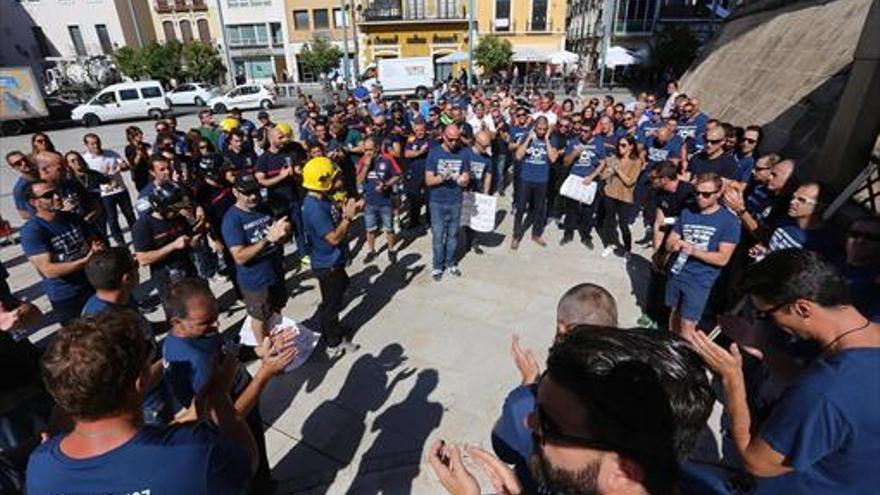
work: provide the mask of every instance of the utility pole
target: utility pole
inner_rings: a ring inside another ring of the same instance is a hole
[[[343,29],[343,74],[347,85],[354,86],[350,78],[349,56],[348,43],[348,30],[347,13],[345,0],[340,0]]]
[[[216,0],[218,19],[220,26],[219,40],[225,63],[227,67],[226,79],[228,84],[232,87],[235,86],[235,82],[234,69],[228,45],[225,38],[225,23],[224,21],[222,4],[224,0]]]
[[[360,55],[358,36],[356,25],[357,23],[355,19],[354,7],[348,4],[348,0],[344,0],[346,5],[346,11],[351,13],[352,25],[351,27],[354,51],[355,54],[353,66],[354,70],[353,79],[355,83],[360,76],[360,67],[359,63]]]
[[[128,8],[130,12],[132,22],[139,48],[144,48],[144,41],[142,35],[138,17],[133,5],[132,0],[127,0]]]
[[[468,32],[469,48],[468,67],[469,65],[467,86],[471,87],[471,81],[475,80],[474,65],[474,55],[476,38],[475,25],[475,0],[469,0],[468,15]]]
[[[613,31],[614,14],[615,0],[606,0],[603,15],[603,34],[600,57],[600,62],[598,88],[603,88],[606,68],[607,52],[609,48],[611,35]]]

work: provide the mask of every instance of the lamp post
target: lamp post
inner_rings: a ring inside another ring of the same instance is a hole
[[[469,52],[468,63],[468,77],[467,86],[470,87],[472,80],[475,80],[474,65],[474,54],[476,38],[475,27],[475,0],[469,0],[468,15],[468,48]]]
[[[615,0],[606,0],[603,15],[603,33],[601,49],[598,88],[604,88],[604,81],[607,56],[607,52],[609,48],[611,34],[613,30],[614,14]]]
[[[223,14],[222,4],[223,0],[217,0],[217,7],[218,19],[220,26],[219,40],[225,63],[227,67],[226,77],[227,83],[231,86],[235,86],[235,80],[233,70],[234,70],[230,53],[225,37],[225,24]]]
[[[348,33],[347,12],[345,0],[340,0],[342,18],[343,36],[343,75],[347,85],[354,86],[350,78],[349,56],[348,43]]]

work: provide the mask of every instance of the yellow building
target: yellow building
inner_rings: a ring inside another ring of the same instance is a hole
[[[329,41],[334,45],[344,50],[344,26],[348,28],[348,40],[349,62],[351,67],[356,53],[353,22],[350,16],[350,7],[347,11],[348,17],[343,17],[342,1],[337,0],[284,0],[287,31],[287,44],[285,53],[290,70],[289,79],[298,82],[311,82],[316,80],[317,75],[307,72],[297,58],[299,54],[305,45],[315,39],[321,38]]]
[[[172,40],[183,42],[198,40],[218,45],[220,36],[219,22],[216,15],[214,0],[152,0],[150,10],[156,32],[156,39],[160,42]]]
[[[468,48],[468,0],[369,0],[355,6],[360,47],[359,52],[361,67],[377,59],[386,58],[429,56],[435,60],[455,52],[466,52]],[[564,49],[566,4],[564,0],[474,0],[476,5],[475,26],[479,37],[494,34],[510,40],[514,46],[514,62],[535,62],[545,59],[547,54]],[[451,69],[450,64],[437,64],[434,69],[438,79],[444,79]]]

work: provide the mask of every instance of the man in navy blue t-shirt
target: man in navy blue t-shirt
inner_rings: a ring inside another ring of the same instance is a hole
[[[371,263],[377,256],[375,246],[376,232],[381,228],[385,232],[389,261],[394,264],[397,260],[396,239],[393,223],[393,193],[395,185],[401,181],[401,174],[395,162],[385,153],[379,149],[380,142],[375,137],[369,137],[362,143],[363,157],[357,167],[357,178],[358,188],[363,190],[366,207],[364,213],[366,240],[368,251],[364,263]]]
[[[254,438],[237,414],[228,394],[230,374],[238,364],[235,358],[227,358],[215,371],[201,394],[198,412],[206,420],[168,426],[144,426],[140,419],[144,386],[142,381],[148,361],[149,352],[134,313],[124,311],[102,312],[88,320],[77,321],[57,333],[43,358],[43,379],[59,410],[75,423],[71,432],[54,436],[38,447],[30,456],[27,471],[27,493],[34,495],[81,494],[88,493],[194,495],[241,495],[245,493],[256,459]]]
[[[722,268],[727,265],[740,238],[740,223],[738,218],[719,203],[722,186],[722,179],[716,174],[701,174],[696,176],[694,183],[697,210],[684,210],[664,243],[668,250],[677,254],[669,269],[669,278],[666,289],[666,304],[671,309],[669,329],[690,340],[701,317],[712,288]]]
[[[313,241],[312,268],[318,280],[322,298],[317,315],[322,337],[328,348],[340,348],[344,350],[354,350],[355,346],[350,341],[353,330],[340,325],[339,314],[343,307],[344,296],[349,283],[349,278],[345,270],[348,253],[346,238],[353,218],[359,208],[358,204],[350,197],[341,210],[333,202],[329,196],[338,172],[332,162],[324,156],[309,161],[304,168],[303,187],[309,191],[303,203],[303,219],[307,234]]]
[[[532,240],[537,244],[545,248],[546,244],[542,237],[546,222],[547,196],[547,190],[550,172],[550,164],[556,161],[560,152],[550,142],[549,124],[546,117],[540,116],[535,121],[534,130],[527,135],[519,142],[516,152],[516,159],[521,161],[520,184],[519,193],[516,199],[516,208],[513,237],[511,243],[511,249],[516,250],[524,234],[524,217],[527,211],[532,219]]]
[[[79,315],[85,302],[94,291],[85,278],[84,269],[90,258],[107,245],[99,234],[94,232],[77,216],[61,211],[63,204],[60,194],[50,183],[37,179],[26,186],[24,193],[35,213],[33,217],[25,223],[21,230],[21,241],[23,252],[37,269],[43,279],[43,288],[53,306],[54,322],[65,322]]]
[[[407,161],[407,167],[405,173],[405,188],[408,204],[408,221],[407,228],[412,229],[417,228],[421,223],[421,209],[426,199],[425,180],[424,182],[426,158],[433,142],[427,132],[425,123],[417,120],[413,126],[413,135],[408,138],[404,146],[404,157]]]
[[[427,158],[425,182],[430,191],[430,202],[433,254],[432,278],[438,282],[444,274],[444,270],[455,276],[462,276],[455,257],[460,226],[462,197],[462,190],[468,186],[470,179],[470,168],[469,151],[462,147],[460,128],[455,124],[448,124],[443,132],[443,144],[431,150]]]
[[[495,164],[492,153],[492,139],[489,132],[480,130],[474,135],[474,144],[469,148],[470,154],[469,158],[471,170],[471,179],[468,187],[470,191],[490,195],[492,190],[495,177]],[[464,246],[463,252],[473,249],[475,253],[482,254],[483,252],[479,245],[480,235],[466,224],[463,228]]]
[[[606,156],[603,136],[599,134],[593,136],[589,126],[578,127],[578,136],[569,142],[565,150],[564,164],[569,168],[569,174],[583,179],[586,184],[599,180],[604,164]],[[601,200],[599,193],[603,188],[601,182],[597,186],[597,195],[591,204],[584,204],[569,198],[565,198],[565,211],[564,234],[559,245],[564,245],[572,241],[575,229],[580,234],[581,242],[589,248],[593,248],[592,238],[596,209]]]
[[[746,270],[742,290],[750,295],[753,306],[798,339],[814,343],[819,351],[806,370],[796,377],[760,425],[756,427],[747,404],[740,348],[732,346],[728,350],[712,342],[701,331],[695,335],[694,348],[718,376],[723,386],[732,442],[745,468],[756,477],[757,485],[752,493],[798,495],[850,495],[876,493],[880,482],[877,460],[880,455],[880,429],[876,420],[880,415],[880,323],[871,321],[853,306],[846,279],[818,255],[806,250],[791,248],[772,252],[762,261]]]
[[[248,313],[252,320],[252,327],[258,348],[267,335],[266,323],[273,315],[281,312],[288,300],[288,292],[285,283],[283,265],[283,241],[290,234],[291,226],[286,216],[275,220],[261,200],[260,185],[253,175],[243,175],[236,178],[233,190],[237,202],[224,215],[221,229],[224,242],[228,247],[236,264],[236,276]]]
[[[725,134],[724,129],[719,126],[708,130],[706,136],[706,145],[705,149],[693,157],[688,165],[688,171],[693,175],[711,173],[715,174],[728,181],[733,181],[738,180],[737,167],[736,161],[731,154],[725,153],[723,146],[725,139]]]
[[[521,107],[516,109],[509,132],[508,153],[513,163],[513,194],[514,208],[516,205],[516,200],[520,186],[520,176],[522,168],[522,161],[516,158],[516,152],[520,144],[526,137],[531,132],[533,123],[531,122],[529,113],[526,108]]]
[[[25,196],[24,191],[26,185],[39,177],[37,169],[29,159],[27,155],[20,151],[12,151],[6,154],[6,160],[10,167],[17,171],[19,176],[14,185],[12,190],[12,194],[16,210],[22,220],[27,220],[31,218],[35,212]]]
[[[149,214],[152,210],[152,206],[150,202],[150,196],[161,184],[172,181],[173,169],[170,160],[162,155],[153,155],[150,159],[150,176],[152,180],[148,183],[139,191],[135,207],[138,217]]]

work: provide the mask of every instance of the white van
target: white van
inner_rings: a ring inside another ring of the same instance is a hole
[[[383,94],[391,96],[408,95],[415,95],[420,98],[424,98],[434,85],[434,63],[432,57],[411,57],[407,58],[387,59],[379,59],[377,65],[377,81],[369,80],[364,83],[368,88],[377,82],[382,88]]]
[[[71,113],[71,120],[80,121],[87,127],[95,126],[106,121],[148,117],[154,119],[159,119],[171,108],[160,81],[134,81],[114,84],[103,89],[85,103],[74,108]]]

